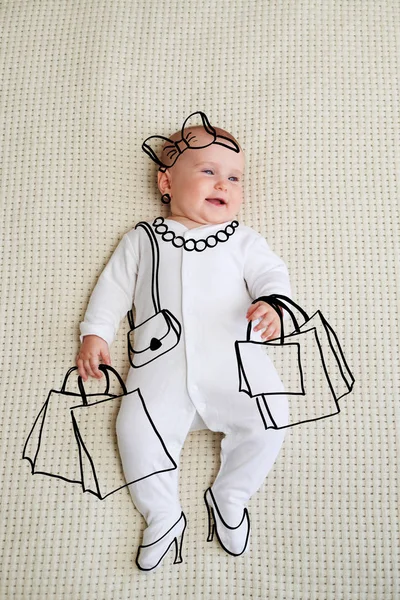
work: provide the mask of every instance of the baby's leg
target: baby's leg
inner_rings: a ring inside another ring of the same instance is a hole
[[[164,398],[159,401],[154,396],[148,402],[146,408],[169,455],[177,465],[176,469],[167,456],[156,433],[149,435],[149,428],[143,428],[142,405],[128,396],[123,398],[117,421],[117,436],[120,455],[126,482],[137,479],[138,463],[148,476],[128,486],[134,504],[145,519],[148,526],[144,533],[143,544],[150,543],[160,537],[179,520],[182,510],[178,496],[179,458],[184,441],[192,423],[195,412],[193,405],[188,404],[179,412],[172,414],[169,404]],[[173,468],[165,472],[164,468]]]
[[[236,394],[230,401],[230,414],[237,417],[234,423],[231,419],[227,424],[226,435],[221,443],[221,467],[212,488],[212,492],[219,508],[227,523],[233,525],[237,524],[242,517],[244,508],[251,497],[261,486],[274,464],[276,460],[284,440],[287,429],[274,430],[270,429],[265,429],[255,401]],[[288,404],[287,397],[283,395],[278,398],[283,420],[288,416]]]

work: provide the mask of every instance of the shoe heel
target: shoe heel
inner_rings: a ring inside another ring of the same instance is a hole
[[[213,523],[210,530],[210,527],[209,530],[209,534],[208,532],[207,542],[209,542],[213,541],[214,533],[215,529],[215,525]]]
[[[215,524],[212,513],[212,509],[209,505],[205,496],[205,501],[207,509],[208,515],[208,533],[207,542],[211,542],[213,540],[215,528]]]
[[[175,546],[175,558],[173,564],[179,564],[183,562],[182,555],[182,547],[184,534],[184,530],[181,535],[179,537],[180,541],[178,541],[178,537],[177,536],[174,540]]]

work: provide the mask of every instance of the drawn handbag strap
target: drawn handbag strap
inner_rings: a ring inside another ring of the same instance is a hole
[[[100,364],[99,369],[104,373],[106,380],[106,388],[103,393],[106,395],[110,395],[110,385],[109,370],[113,373],[117,379],[123,391],[123,394],[126,395],[127,391],[125,384],[118,372],[112,367],[104,364]],[[87,396],[84,388],[83,381],[81,375],[78,378],[78,386],[82,399],[84,405],[88,405]],[[74,366],[69,369],[66,374],[61,388],[61,393],[66,393],[66,387],[69,377],[73,371],[78,370],[78,367]]]
[[[296,308],[304,318],[305,322],[309,321],[309,316],[303,309],[287,296],[278,294],[272,294],[267,296],[262,296],[254,300],[251,304],[254,304],[259,301],[263,301],[271,305],[278,314],[281,326],[280,339],[280,343],[284,345],[284,339],[285,335],[284,331],[283,316],[279,307],[281,307],[287,311],[291,318],[296,331],[301,331],[295,315],[292,310],[288,307],[288,303]],[[248,322],[246,341],[250,341],[252,321]]]
[[[142,227],[146,232],[150,240],[152,255],[152,268],[151,289],[151,293],[155,314],[159,313],[161,309],[158,284],[159,262],[159,249],[157,240],[151,226],[146,222],[139,222],[135,228]],[[127,314],[129,324],[132,330],[134,328],[133,310],[130,309]]]

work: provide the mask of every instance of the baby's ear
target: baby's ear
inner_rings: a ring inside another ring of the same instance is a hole
[[[159,191],[163,194],[163,193],[167,192],[170,188],[170,174],[168,169],[164,172],[158,171],[157,176],[157,182]]]

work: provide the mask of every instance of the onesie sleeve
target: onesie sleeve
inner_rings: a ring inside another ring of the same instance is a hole
[[[281,294],[291,298],[291,288],[288,270],[286,264],[277,254],[272,251],[267,242],[260,234],[248,249],[245,259],[244,268],[244,276],[250,295],[254,300],[262,296],[266,296],[272,294]]]
[[[119,243],[101,274],[92,292],[84,317],[84,321],[80,323],[80,341],[82,342],[84,336],[93,334],[103,338],[110,345],[114,340],[121,320],[132,307],[133,297],[135,289],[138,266],[137,256],[128,234],[125,234]]]

